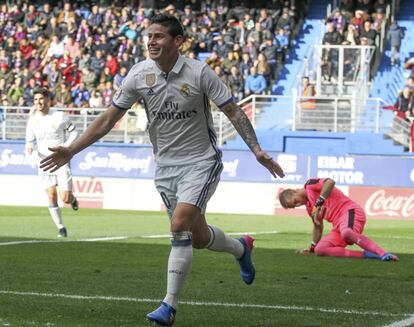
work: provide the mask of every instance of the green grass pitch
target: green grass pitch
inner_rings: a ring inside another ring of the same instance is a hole
[[[256,232],[253,256],[257,270],[256,280],[250,287],[243,283],[238,274],[238,266],[231,255],[203,250],[195,250],[192,270],[182,295],[175,326],[219,327],[224,326],[330,326],[386,326],[399,321],[414,321],[414,222],[369,220],[364,233],[382,246],[400,257],[400,262],[313,257],[295,254],[296,249],[307,247],[311,238],[311,224],[309,219],[272,216],[209,214],[207,218],[210,224],[216,224],[231,233]],[[168,235],[168,221],[165,213],[90,209],[80,209],[77,213],[63,208],[63,214],[69,237],[64,240],[56,239],[56,230],[46,208],[2,206],[0,210],[0,326],[36,327],[93,326],[106,327],[147,326],[145,315],[157,307],[164,294],[166,286],[166,265],[170,247],[168,238],[146,236]]]

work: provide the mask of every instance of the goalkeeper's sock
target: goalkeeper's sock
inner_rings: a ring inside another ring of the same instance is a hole
[[[364,235],[357,233],[350,228],[347,228],[342,231],[341,230],[341,235],[346,241],[350,243],[351,242],[357,245],[363,249],[372,253],[374,253],[380,256],[381,257],[387,252],[383,249],[377,244]]]
[[[163,301],[170,305],[175,309],[177,308],[179,295],[184,285],[184,283],[191,268],[193,251],[192,248],[192,236],[191,232],[186,231],[182,232],[172,233],[172,237],[171,242],[172,246],[168,261],[167,282],[167,294]]]
[[[237,260],[242,257],[244,253],[244,248],[240,241],[236,239],[232,238],[227,235],[219,228],[215,226],[209,225],[208,226],[210,233],[210,240],[206,247],[208,249],[213,251],[222,252],[227,252],[234,255]]]
[[[54,222],[58,229],[62,229],[64,227],[62,217],[61,211],[59,206],[57,205],[53,206],[49,206],[49,208],[48,208]]]

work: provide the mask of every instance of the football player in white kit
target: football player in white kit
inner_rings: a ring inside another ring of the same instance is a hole
[[[67,116],[62,112],[50,112],[50,95],[48,90],[44,88],[38,88],[34,90],[34,110],[29,119],[26,130],[26,151],[30,156],[36,148],[40,160],[44,158],[52,152],[47,148],[61,145],[68,146],[77,138],[77,133],[73,124],[69,121]],[[61,200],[66,204],[70,204],[73,210],[78,210],[78,202],[76,198],[72,193],[72,173],[68,162],[55,172],[52,173],[46,172],[39,168],[39,174],[42,188],[46,191],[49,201],[49,211],[59,231],[58,237],[67,237],[67,231],[63,223],[61,211],[58,202],[57,186],[58,186]]]
[[[253,239],[247,235],[235,240],[225,234],[220,228],[207,224],[205,217],[206,204],[216,189],[222,171],[221,152],[216,143],[216,137],[209,102],[209,98],[224,112],[260,163],[274,176],[284,177],[283,170],[266,152],[262,151],[250,121],[243,111],[234,101],[227,87],[215,73],[204,63],[179,55],[179,49],[184,39],[184,32],[180,23],[174,16],[161,14],[153,17],[147,32],[149,58],[133,66],[115,95],[111,106],[91,124],[85,132],[71,146],[51,148],[54,153],[41,161],[41,168],[54,171],[69,161],[74,155],[104,136],[137,100],[143,99],[146,109],[150,139],[153,146],[156,164],[155,183],[169,214],[172,248],[169,256],[167,274],[167,293],[159,308],[147,315],[147,319],[161,326],[172,326],[175,317],[179,296],[191,267],[193,252],[193,248],[225,252],[232,254],[240,265],[240,274],[245,284],[251,284],[255,276],[255,268],[251,258]]]

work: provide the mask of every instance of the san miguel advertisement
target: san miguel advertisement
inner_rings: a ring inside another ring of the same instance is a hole
[[[250,197],[260,194],[256,201],[261,202],[254,207],[266,208],[262,213],[273,213],[286,215],[287,211],[280,208],[277,199],[278,192],[286,188],[300,188],[310,177],[332,178],[342,190],[363,207],[369,217],[384,219],[405,219],[414,220],[414,156],[341,156],[270,153],[283,168],[286,176],[282,179],[274,179],[256,160],[249,150],[223,150],[223,171],[221,177],[223,189],[234,194],[234,189],[246,186]],[[74,176],[74,190],[82,202],[95,207],[116,206],[122,199],[117,199],[117,194],[108,194],[110,189],[105,186],[109,179],[123,190],[130,183],[138,181],[153,188],[153,179],[155,171],[155,164],[151,147],[147,146],[98,144],[89,147],[74,157],[71,162],[72,172]],[[0,142],[0,175],[3,183],[9,183],[11,176],[37,176],[37,155],[27,156],[24,152],[24,143],[20,141]],[[219,204],[216,209],[222,212],[229,212],[235,209]],[[131,203],[135,203],[133,198],[136,185],[131,183]],[[289,214],[304,215],[304,211],[292,210]],[[148,201],[155,204],[155,193],[154,198],[149,198]],[[116,202],[109,202],[112,197]],[[245,210],[254,210],[246,207]]]

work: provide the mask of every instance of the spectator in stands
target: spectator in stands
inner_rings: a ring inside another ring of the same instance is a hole
[[[391,65],[397,64],[398,66],[400,63],[400,50],[401,42],[404,37],[404,34],[402,30],[395,21],[393,22],[392,22],[389,29],[387,33],[387,39],[389,43],[390,41],[391,51],[391,55],[390,53],[391,61]]]
[[[63,81],[56,87],[56,91],[54,101],[56,107],[60,107],[63,108],[67,107],[71,107],[72,101],[72,97],[71,92],[68,87],[65,81]]]
[[[275,30],[279,30],[282,28],[284,29],[287,35],[289,35],[293,29],[295,25],[295,23],[293,19],[289,14],[289,8],[285,7],[286,8],[283,8],[282,14],[278,20],[276,24]]]
[[[244,79],[242,75],[240,73],[236,65],[231,67],[230,72],[230,73],[227,77],[227,85],[229,86],[234,99],[237,102],[243,99],[244,95]]]
[[[345,30],[346,24],[346,20],[344,16],[342,14],[339,8],[336,8],[333,12],[330,17],[328,17],[327,21],[332,23],[336,31],[340,33],[342,35]]]
[[[89,100],[89,107],[94,108],[102,108],[104,107],[103,103],[103,99],[101,94],[99,91],[95,90],[94,89],[91,93],[91,96]]]
[[[358,32],[354,25],[350,24],[349,23],[346,32],[345,30],[344,37],[344,42],[343,40],[342,44],[350,45],[354,46],[360,44]]]
[[[405,86],[398,96],[394,105],[395,109],[398,110],[394,113],[402,118],[408,119],[412,117],[414,117],[414,98],[413,94],[408,86]]]
[[[12,105],[16,106],[18,103],[19,99],[23,96],[24,92],[21,81],[21,78],[16,78],[15,77],[14,82],[11,87],[8,91],[7,95],[10,100]]]
[[[384,12],[380,7],[372,16],[372,28],[375,29],[378,34],[380,34],[383,26],[383,24],[385,28],[387,21]]]
[[[34,91],[37,87],[36,82],[34,78],[30,78],[32,79],[29,79],[27,85],[24,89],[23,97],[24,103],[23,101],[24,106],[26,106],[30,107],[33,105],[33,101]]]
[[[237,66],[239,63],[237,59],[236,59],[233,51],[229,51],[227,57],[221,60],[221,66],[225,74],[230,74],[231,67],[233,66]]]
[[[259,53],[257,59],[253,62],[253,66],[256,67],[257,71],[258,74],[263,76],[266,80],[268,86],[270,82],[271,72],[270,66],[268,63],[266,58],[263,53]]]
[[[253,66],[253,62],[250,57],[249,53],[245,53],[245,51],[242,55],[242,59],[240,62],[239,67],[239,71],[245,80],[246,79],[250,72],[250,68]]]
[[[256,57],[257,59],[258,50],[254,42],[254,39],[250,38],[248,38],[247,43],[242,49],[243,53],[248,53],[251,59],[254,60]]]
[[[128,70],[125,66],[121,66],[118,73],[116,75],[114,79],[114,88],[117,89],[121,86],[123,81],[125,78],[127,74]]]
[[[364,23],[362,31],[360,33],[360,38],[362,38],[364,37],[368,39],[368,45],[371,46],[375,46],[376,44],[376,40],[377,34],[376,30],[372,28],[372,26],[371,21],[368,20],[364,22]]]
[[[273,45],[273,40],[270,36],[265,39],[265,42],[261,45],[259,49],[261,53],[265,56],[270,67],[270,72],[272,79],[276,79],[276,74],[277,56],[278,46],[274,44]]]
[[[320,178],[311,178],[306,183],[303,188],[297,189],[287,189],[280,193],[279,198],[282,207],[286,209],[293,208],[305,205],[308,214],[311,218],[313,223],[312,241],[309,248],[299,252],[303,254],[314,254],[318,256],[325,256],[375,259],[385,261],[398,261],[398,257],[387,252],[374,242],[362,234],[366,220],[366,215],[363,209],[357,204],[335,187],[335,181],[329,178],[324,179]],[[333,227],[329,234],[323,236],[323,221],[331,223]],[[354,243],[365,251],[350,250],[346,248]]]
[[[327,30],[324,35],[323,37],[323,41],[322,41],[324,45],[340,45],[338,44],[342,43],[342,36],[336,30],[334,24],[330,23],[327,23],[326,26]]]
[[[266,90],[267,86],[266,80],[262,75],[258,74],[257,69],[254,65],[250,69],[250,73],[247,77],[245,85],[245,96],[248,96],[252,94],[262,94]]]
[[[220,35],[215,38],[214,39],[216,43],[215,43],[213,47],[213,51],[216,51],[218,55],[219,58],[223,58],[227,57],[228,51],[229,53],[230,48],[228,44],[224,43],[223,36]]]
[[[364,20],[364,12],[361,10],[356,10],[355,13],[354,17],[351,20],[351,24],[355,26],[355,27],[359,34],[362,30],[364,25],[365,18]]]
[[[307,98],[308,97],[312,97],[316,95],[315,87],[311,84],[308,76],[304,76],[302,80],[303,88],[302,92],[302,96],[306,98],[300,100],[302,109],[315,109],[316,107],[316,100]]]
[[[411,74],[411,76],[414,76],[414,57],[409,58],[406,62],[405,62],[403,67],[405,68],[403,69],[407,69],[410,70]]]
[[[79,84],[75,86],[72,92],[71,96],[75,106],[78,107],[87,107],[89,102],[90,94],[90,92],[88,91],[83,83],[79,83]]]
[[[91,58],[91,60],[90,69],[94,72],[96,76],[100,76],[103,69],[105,65],[105,60],[104,60],[102,51],[98,50],[95,52],[95,56]]]
[[[407,78],[405,86],[409,87],[412,93],[414,93],[414,76],[411,76]]]
[[[221,65],[221,61],[219,55],[217,51],[213,50],[211,54],[206,60],[206,64],[208,65],[214,70],[216,66],[220,66]]]
[[[57,17],[57,22],[59,25],[63,23],[67,22],[71,19],[75,20],[76,18],[75,12],[72,10],[70,2],[65,2],[64,4],[63,11],[60,12]]]
[[[280,65],[284,63],[288,49],[289,43],[289,39],[287,34],[286,33],[285,29],[281,28],[277,30],[277,33],[273,41],[273,43],[276,47],[276,53],[277,63]]]
[[[245,26],[245,22],[242,20],[240,21],[239,21],[238,25],[236,28],[236,30],[235,41],[239,43],[242,48],[247,42],[248,32]]]

